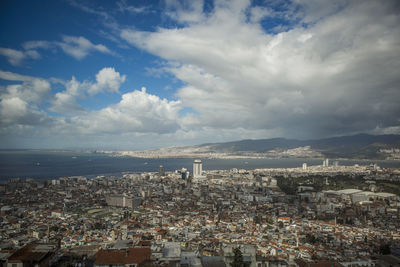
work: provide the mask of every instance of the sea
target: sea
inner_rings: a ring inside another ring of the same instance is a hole
[[[125,173],[157,172],[160,165],[164,166],[165,171],[173,171],[185,168],[192,172],[193,162],[194,158],[148,158],[118,157],[107,154],[88,152],[66,151],[21,150],[0,150],[0,181],[4,182],[11,178],[18,178],[49,179],[61,177],[78,176],[84,176],[88,178],[92,178],[100,175],[120,177]],[[230,169],[234,168],[250,170],[260,168],[290,168],[301,167],[304,162],[310,166],[322,164],[322,159],[296,158],[270,159],[256,159],[252,158],[242,159],[211,159],[202,159],[203,170],[213,170]],[[390,160],[339,160],[339,164],[350,166],[355,164],[364,165],[375,163],[384,168],[400,168],[400,161]]]

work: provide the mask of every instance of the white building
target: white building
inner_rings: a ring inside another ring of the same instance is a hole
[[[194,160],[193,167],[193,177],[196,178],[202,177],[202,164],[201,160]]]
[[[323,162],[323,167],[329,167],[329,160],[327,157]]]
[[[303,170],[307,170],[307,163],[303,163],[302,168]]]

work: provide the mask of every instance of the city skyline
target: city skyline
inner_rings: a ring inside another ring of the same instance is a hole
[[[379,134],[400,134],[400,94],[399,81],[400,49],[399,4],[395,1],[274,1],[261,3],[257,1],[116,1],[44,1],[42,5],[29,1],[2,1],[0,11],[0,148],[82,148],[105,149],[141,149],[187,145],[245,139],[257,139],[278,137],[309,139],[364,133]]]

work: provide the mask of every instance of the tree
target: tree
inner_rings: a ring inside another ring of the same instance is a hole
[[[314,235],[308,234],[306,234],[306,242],[312,244],[314,244],[317,240]]]
[[[244,263],[242,254],[241,250],[237,247],[238,248],[233,249],[234,255],[234,259],[232,263],[231,262],[231,267],[244,267],[248,266],[248,265]]]
[[[380,254],[385,255],[387,255],[391,253],[391,250],[389,244],[382,244],[380,247]]]
[[[58,232],[59,231],[59,227],[57,226],[51,226],[49,230],[51,231]]]

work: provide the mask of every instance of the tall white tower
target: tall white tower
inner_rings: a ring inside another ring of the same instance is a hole
[[[323,167],[329,167],[329,160],[327,157],[323,162]]]
[[[303,170],[307,170],[307,163],[303,163],[302,168]]]
[[[194,160],[193,167],[193,176],[194,178],[198,178],[202,176],[202,164],[201,160]]]

